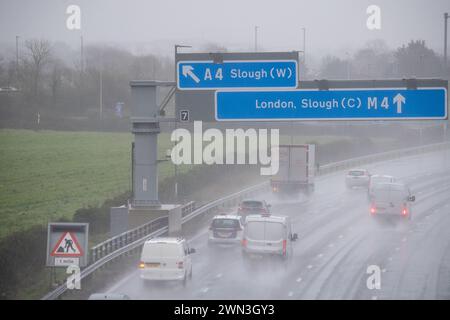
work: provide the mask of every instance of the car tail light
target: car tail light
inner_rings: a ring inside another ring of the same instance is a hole
[[[142,269],[146,268],[145,267],[145,263],[144,262],[140,262],[139,264],[139,268]]]
[[[242,239],[242,245],[243,247],[247,247],[247,242],[248,244],[247,239]]]
[[[372,215],[376,213],[376,208],[375,207],[371,207],[370,212]]]
[[[278,192],[278,188],[277,187],[273,187],[273,192]]]
[[[184,264],[183,261],[179,261],[181,262],[177,262],[177,266],[179,269],[183,269]]]
[[[283,255],[285,256],[286,255],[287,247],[287,240],[283,240]]]
[[[408,213],[406,208],[403,208],[402,213],[402,215],[406,216],[407,214]]]

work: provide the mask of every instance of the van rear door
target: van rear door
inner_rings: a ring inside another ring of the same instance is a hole
[[[145,263],[145,268],[154,268],[164,270],[166,271],[178,269],[181,261],[182,263],[184,258],[183,246],[179,244],[175,243],[152,243],[146,245],[142,253],[141,261]]]
[[[283,249],[283,244],[284,236],[286,232],[284,224],[279,222],[263,221],[249,221],[246,227],[246,231],[247,249],[251,251],[257,251],[265,253],[281,253]]]

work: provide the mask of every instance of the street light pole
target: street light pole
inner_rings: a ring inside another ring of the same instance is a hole
[[[16,79],[18,82],[19,78],[19,39],[20,37],[16,35]]]
[[[306,28],[304,27],[300,28],[303,30],[303,64],[306,64]]]
[[[350,62],[350,56],[349,52],[346,52],[347,58],[347,79],[350,80],[350,69],[351,71]]]
[[[448,13],[444,13],[444,67],[446,72],[447,66],[447,21],[449,17],[449,15]]]
[[[255,39],[254,40],[254,49],[256,53],[258,50],[257,38],[258,34],[258,28],[260,27],[256,26],[255,25],[255,30],[254,35]]]

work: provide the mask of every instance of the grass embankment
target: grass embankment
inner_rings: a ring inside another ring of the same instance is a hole
[[[122,133],[36,131],[20,130],[0,130],[0,239],[13,232],[26,229],[37,224],[42,224],[62,218],[71,219],[76,210],[83,207],[101,204],[106,199],[111,198],[130,189],[130,155],[132,134]],[[161,134],[159,138],[159,158],[164,157],[171,144],[168,134]],[[159,166],[159,176],[161,180],[173,174],[173,166],[167,162],[162,162]]]

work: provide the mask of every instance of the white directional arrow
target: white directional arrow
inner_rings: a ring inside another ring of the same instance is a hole
[[[406,98],[402,95],[399,92],[393,99],[393,103],[397,104],[397,113],[402,113],[402,103],[404,103],[406,102]]]
[[[192,71],[195,69],[190,65],[183,65],[182,68],[182,72],[183,76],[187,77],[189,76],[197,83],[201,82],[200,81],[200,80]]]

